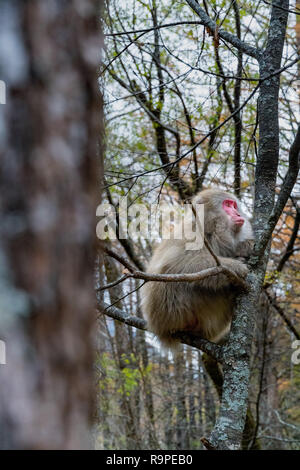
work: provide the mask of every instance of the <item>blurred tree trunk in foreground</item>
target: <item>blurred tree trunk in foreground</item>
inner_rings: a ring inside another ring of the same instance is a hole
[[[92,331],[94,324],[94,295],[93,284],[95,216],[100,171],[97,167],[97,146],[101,122],[101,99],[98,92],[97,67],[100,61],[101,37],[99,29],[100,1],[94,0],[61,2],[56,0],[19,2],[8,0],[0,3],[2,35],[8,41],[0,47],[0,75],[7,85],[7,105],[1,107],[0,125],[2,141],[0,145],[1,164],[0,321],[0,339],[6,342],[6,365],[0,365],[0,448],[63,449],[86,448],[90,446],[89,428],[93,411],[93,360]]]

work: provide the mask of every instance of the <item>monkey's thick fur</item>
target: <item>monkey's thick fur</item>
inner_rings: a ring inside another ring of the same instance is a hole
[[[142,309],[148,322],[149,329],[154,332],[165,347],[174,348],[179,343],[170,336],[177,331],[189,331],[202,337],[216,342],[220,340],[229,329],[233,311],[234,302],[238,292],[223,273],[190,283],[178,282],[148,282],[142,289]],[[224,191],[211,189],[203,191],[196,195],[192,203],[204,203],[204,230],[206,238],[223,265],[229,268],[239,276],[244,278],[249,270],[241,260],[247,258],[250,254],[253,236],[251,225],[247,217],[243,214],[238,200],[232,195]],[[205,247],[198,250],[185,250],[187,239],[182,240],[165,240],[157,247],[150,261],[147,271],[149,273],[169,274],[192,273],[216,266],[215,260]],[[236,228],[222,208],[222,203],[226,198],[236,201],[239,212],[245,220],[244,225],[240,228]]]

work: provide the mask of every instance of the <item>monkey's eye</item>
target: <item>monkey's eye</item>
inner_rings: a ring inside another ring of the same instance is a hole
[[[224,199],[223,205],[225,205],[225,207],[229,207],[227,208],[234,207],[232,208],[237,209],[237,205],[236,201],[228,199],[226,199],[225,201]]]

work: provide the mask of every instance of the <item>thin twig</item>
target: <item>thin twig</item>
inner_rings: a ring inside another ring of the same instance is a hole
[[[129,274],[126,274],[117,280],[97,289],[97,292],[100,292],[114,287],[119,284],[123,282],[127,279],[131,277]]]

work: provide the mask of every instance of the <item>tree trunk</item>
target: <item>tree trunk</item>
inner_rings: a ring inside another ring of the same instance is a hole
[[[186,386],[184,374],[184,369],[185,357],[183,347],[181,349],[176,355],[174,359],[175,380],[177,381],[176,390],[176,406],[177,410],[176,421],[176,449],[178,450],[189,449],[190,447],[189,441],[188,424],[187,414],[186,399]]]
[[[76,449],[91,447],[90,428],[93,411],[93,361],[92,332],[94,328],[94,292],[93,285],[95,217],[100,173],[97,168],[97,142],[100,136],[101,104],[96,71],[99,65],[102,40],[98,25],[99,4],[98,0],[87,0],[83,3],[72,0],[67,2],[36,0],[25,2],[3,0],[0,4],[0,15],[7,39],[7,51],[0,56],[2,78],[6,81],[8,92],[4,121],[4,137],[0,146],[1,164],[1,244],[0,248],[1,266],[0,279],[1,301],[0,338],[7,343],[7,365],[0,367],[0,449]]]

